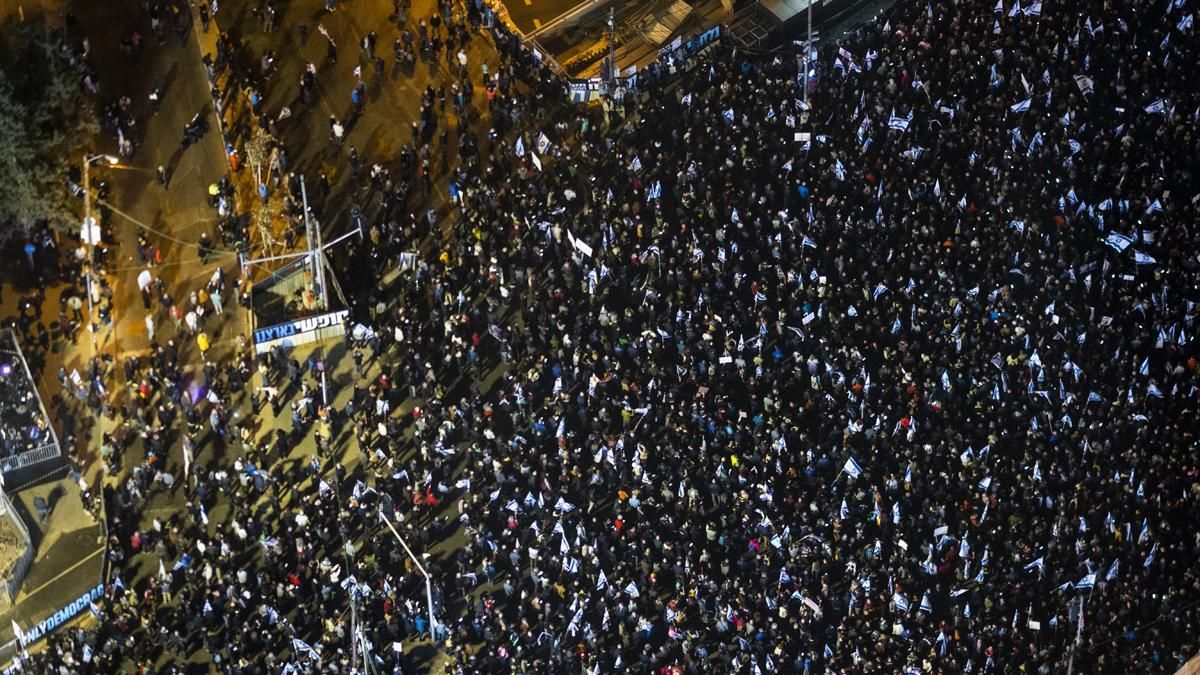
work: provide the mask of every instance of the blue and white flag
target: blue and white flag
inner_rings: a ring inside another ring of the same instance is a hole
[[[1150,567],[1153,563],[1155,559],[1157,550],[1157,543],[1154,543],[1149,553],[1144,560],[1143,565],[1144,569]]]
[[[848,516],[848,507],[845,498],[843,498],[840,509],[839,514],[839,520],[845,520]]]
[[[1156,259],[1151,256],[1140,251],[1134,250],[1134,262],[1138,265],[1149,265],[1156,264]]]
[[[891,130],[897,130],[902,132],[906,132],[909,125],[909,120],[904,118],[894,117],[890,117],[888,125]]]
[[[849,457],[843,467],[842,471],[857,479],[862,473],[862,468],[853,457]]]
[[[635,156],[630,164],[630,169],[635,173],[640,172],[642,168],[642,164],[639,156]]]
[[[1093,588],[1097,577],[1096,573],[1091,573],[1086,575],[1079,581],[1074,584],[1074,589],[1089,589]]]
[[[922,597],[919,609],[923,612],[928,613],[932,613],[932,609],[933,611],[931,600],[928,592],[925,592]]]
[[[839,181],[845,181],[845,170],[840,160],[836,160],[834,170],[835,174]]]
[[[1025,15],[1030,16],[1040,16],[1042,12],[1042,2],[1038,1],[1033,3],[1033,4],[1024,10]]]
[[[292,640],[292,651],[296,657],[307,656],[312,659],[319,661],[320,659],[319,655],[316,650],[300,639],[293,637]]]
[[[1149,375],[1149,357],[1146,357],[1143,361],[1139,367],[1138,371],[1140,375]]]
[[[1027,571],[1035,569],[1039,571],[1040,574],[1044,569],[1044,556],[1043,556],[1036,559],[1023,567]]]
[[[1120,562],[1119,558],[1114,560],[1109,569],[1106,575],[1106,580],[1111,581],[1117,577],[1119,570],[1119,562]]]
[[[653,199],[655,200],[660,199],[662,190],[661,181],[656,181],[653,186],[649,190],[647,195],[649,199]]]
[[[1132,238],[1116,232],[1109,232],[1104,239],[1104,243],[1119,252],[1123,252],[1134,241]]]
[[[792,583],[792,579],[785,569],[781,567],[779,578],[779,585],[782,586],[790,585]]]
[[[1177,30],[1182,32],[1187,31],[1192,27],[1193,23],[1193,15],[1189,12],[1178,22],[1176,26]]]
[[[734,109],[730,108],[723,112],[723,116],[725,120],[729,123],[733,124],[735,117]]]
[[[539,132],[536,142],[536,146],[537,152],[544,155],[550,147],[550,140],[543,132]]]
[[[685,105],[691,105],[692,99],[692,94],[689,92],[682,97],[681,102]]]
[[[909,601],[901,594],[897,592],[894,592],[893,601],[897,610],[902,613],[908,613],[910,606]]]
[[[517,157],[525,157],[526,152],[522,136],[518,136],[515,146],[514,150]]]
[[[1028,111],[1030,109],[1031,99],[1027,99],[1017,103],[1009,107],[1011,111],[1019,113]]]

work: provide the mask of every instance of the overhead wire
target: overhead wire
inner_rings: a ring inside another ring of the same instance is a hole
[[[149,225],[121,210],[106,200],[100,199],[96,199],[97,203],[101,204],[107,207],[117,214],[142,228],[163,238],[187,247],[194,248],[200,250],[200,245],[196,243],[183,240],[161,231]],[[229,249],[220,248],[209,246],[208,250],[213,253],[219,255],[226,255],[236,258],[239,254]]]

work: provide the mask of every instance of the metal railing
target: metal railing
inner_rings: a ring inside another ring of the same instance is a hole
[[[4,473],[14,472],[40,463],[58,458],[62,454],[57,442],[53,439],[31,450],[15,454],[3,460],[2,469]]]

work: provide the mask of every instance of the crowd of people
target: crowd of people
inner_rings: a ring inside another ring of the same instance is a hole
[[[130,397],[128,436],[160,439],[120,486],[107,492],[113,578],[99,607],[100,629],[62,633],[22,668],[110,672],[126,660],[160,672],[179,672],[200,653],[221,672],[642,672],[677,673],[1172,672],[1200,650],[1200,465],[1195,452],[1200,370],[1196,348],[1199,96],[1189,77],[1198,56],[1190,3],[965,1],[897,4],[846,42],[824,48],[811,78],[799,72],[795,52],[746,50],[725,39],[652,77],[613,120],[561,106],[562,83],[499,26],[489,33],[499,48],[491,75],[449,65],[460,86],[495,87],[477,112],[467,97],[453,119],[429,89],[408,163],[356,150],[391,178],[362,184],[366,238],[344,260],[370,279],[348,298],[359,331],[346,348],[357,384],[333,406],[319,392],[324,362],[279,351],[256,357],[248,343],[189,382],[177,364],[196,357],[187,341],[165,342],[125,377],[163,395]],[[427,37],[485,33],[476,1],[439,3],[437,23],[414,12],[403,20]],[[184,488],[187,507],[170,518],[141,512],[148,495]],[[414,195],[422,174],[450,184],[449,213]],[[435,132],[459,138],[460,156],[429,164]],[[288,405],[291,425],[259,426]],[[195,461],[204,445],[224,448],[212,461]],[[425,572],[433,582],[434,617],[426,607]]]

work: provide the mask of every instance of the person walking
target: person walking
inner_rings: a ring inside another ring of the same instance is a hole
[[[153,314],[147,314],[145,318],[145,323],[148,341],[152,344],[154,343],[154,339],[156,323],[155,318]]]

